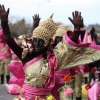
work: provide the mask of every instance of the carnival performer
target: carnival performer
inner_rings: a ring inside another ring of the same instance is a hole
[[[22,88],[23,88],[24,91],[23,92],[21,91],[19,96],[14,99],[17,100],[59,100],[58,93],[56,89],[55,88],[55,82],[57,78],[56,76],[55,78],[55,72],[59,70],[66,69],[77,66],[89,63],[94,61],[100,59],[100,53],[99,49],[100,47],[98,45],[98,49],[95,49],[95,45],[94,47],[90,44],[84,44],[86,45],[80,44],[78,44],[78,40],[80,33],[80,29],[83,25],[83,20],[82,20],[80,15],[79,12],[75,12],[75,16],[73,16],[73,19],[69,18],[74,25],[75,27],[73,34],[69,33],[66,33],[64,36],[63,41],[58,44],[54,50],[54,54],[48,50],[48,46],[50,45],[50,39],[54,34],[57,29],[57,27],[51,17],[41,23],[33,32],[32,39],[33,39],[32,44],[33,42],[33,51],[32,53],[26,52],[29,51],[29,48],[27,47],[23,49],[19,46],[18,46],[14,40],[11,36],[11,35],[8,24],[8,19],[9,9],[6,11],[3,5],[0,5],[0,12],[1,24],[4,32],[4,36],[5,40],[9,46],[20,59],[22,61],[25,74],[25,80]]]
[[[100,95],[100,69],[96,69],[93,73],[93,75],[90,83],[90,87],[91,87],[88,91],[88,100],[98,100],[98,99]]]
[[[80,67],[75,67],[70,69],[64,70],[63,69],[61,73],[61,71],[56,71],[56,77],[59,77],[59,79],[61,75],[61,77],[60,84],[61,82],[62,80],[62,87],[59,88],[59,96],[61,100],[72,100],[73,96],[73,94],[75,94],[76,100],[81,100],[81,93],[82,79],[82,75]],[[58,43],[62,41],[64,35],[67,31],[71,31],[72,29],[67,27],[67,28],[63,25],[59,25],[57,30],[56,31],[54,36],[53,37],[54,42],[55,41],[53,45],[54,48]],[[67,84],[65,85],[63,80],[61,79],[67,74],[71,74],[69,75],[74,76],[72,82],[71,80],[70,84]],[[66,89],[70,88],[69,87],[68,85],[70,85],[70,86],[73,90],[74,91],[71,95],[70,93],[70,96],[67,96],[67,99],[64,95],[65,88]],[[83,32],[81,29],[82,32],[80,33],[84,33]]]
[[[12,59],[9,64],[8,66],[10,70],[10,72],[14,75],[10,78],[9,83],[10,84],[17,84],[21,86],[24,84],[25,74],[23,69],[23,65],[21,61],[13,51],[11,49]],[[31,47],[30,52],[30,54],[33,48],[31,42],[31,38],[26,38],[26,36],[22,35],[23,36],[19,36],[18,39],[14,38],[15,42],[20,46],[21,46],[23,49],[25,45],[26,47],[26,45],[22,43],[23,38],[26,39],[27,44],[30,49]],[[33,22],[32,31],[39,25],[39,21],[40,21],[39,15],[35,14],[33,17]],[[10,86],[6,84],[6,88],[8,86]]]
[[[10,72],[8,66],[8,65],[10,62],[11,58],[11,54],[10,49],[3,39],[1,39],[0,42],[0,72],[1,80],[1,84],[4,84],[4,74],[6,77],[6,83],[8,83],[10,78]],[[3,31],[1,29],[0,31],[0,37],[3,38],[1,35],[2,33],[3,35]]]
[[[14,52],[10,49],[11,51],[12,59],[8,65],[10,72],[14,75],[10,78],[9,83],[10,84],[17,84],[21,86],[24,84],[25,74],[23,69],[23,65],[21,61]],[[21,45],[20,41],[18,44],[18,41],[15,37],[14,40],[20,47]],[[20,43],[20,44],[19,45],[19,43]],[[15,69],[16,69],[16,70],[15,71]],[[6,84],[6,86],[7,86],[7,85]]]
[[[96,31],[95,28],[92,27],[89,33],[89,41],[93,44],[100,45],[99,43],[100,35],[97,33],[94,32]],[[88,64],[88,65],[90,69],[89,80],[90,83],[91,77],[92,71],[91,73],[92,68],[95,68],[93,67],[98,68],[100,67],[100,59],[96,61]]]

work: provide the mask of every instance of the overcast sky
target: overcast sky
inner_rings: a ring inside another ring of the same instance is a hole
[[[40,13],[41,21],[42,21],[46,19],[53,13],[54,13],[53,19],[57,22],[61,22],[65,24],[66,25],[71,25],[70,20],[69,22],[68,17],[72,17],[72,11],[73,11],[77,10],[82,12],[82,17],[83,15],[85,25],[92,24],[96,24],[94,23],[100,24],[100,0],[0,0],[0,3],[5,5],[5,9],[10,8],[10,15],[12,16],[16,16],[21,18],[25,18],[27,21],[28,22],[32,22],[32,17],[33,15],[38,13],[39,15]]]

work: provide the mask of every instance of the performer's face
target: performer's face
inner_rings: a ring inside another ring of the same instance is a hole
[[[95,74],[95,78],[99,78],[99,74]]]
[[[45,43],[43,39],[38,38],[34,38],[32,42],[33,42],[33,48],[34,52],[42,52],[44,49],[44,43]]]
[[[62,37],[60,36],[56,36],[55,41],[56,45],[60,42],[62,41]]]

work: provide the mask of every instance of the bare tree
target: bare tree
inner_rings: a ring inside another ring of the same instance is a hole
[[[31,33],[30,34],[31,30],[32,25],[28,23],[26,23],[25,19],[19,19],[21,20],[17,19],[19,18],[11,17],[9,23],[9,25],[12,35],[16,37],[17,36],[25,34],[25,35],[29,36]]]

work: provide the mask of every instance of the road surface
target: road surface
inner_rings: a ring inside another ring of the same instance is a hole
[[[0,85],[0,100],[14,100],[12,99],[16,96],[12,95],[7,94],[7,91],[5,85],[3,84],[4,85]]]

